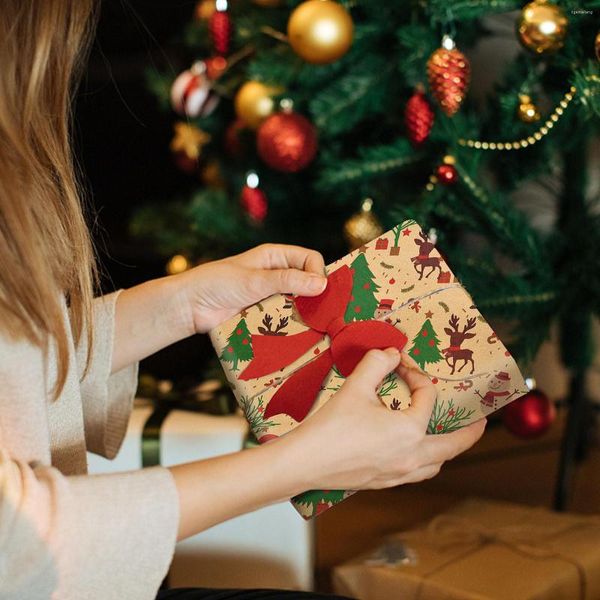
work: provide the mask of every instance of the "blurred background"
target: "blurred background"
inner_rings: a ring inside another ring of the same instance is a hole
[[[160,109],[155,97],[148,90],[145,80],[146,69],[158,64],[163,68],[181,62],[177,43],[173,41],[190,19],[195,3],[189,0],[103,0],[97,35],[78,97],[76,108],[76,136],[78,155],[88,179],[91,198],[97,216],[94,229],[94,236],[104,273],[103,284],[104,291],[128,287],[152,278],[165,275],[165,262],[152,245],[141,243],[130,235],[130,223],[136,208],[145,204],[166,202],[174,196],[188,192],[198,183],[175,167],[169,148],[173,125],[171,115]],[[195,337],[146,360],[143,368],[162,378],[175,378],[198,373],[198,366],[213,350],[205,337]]]

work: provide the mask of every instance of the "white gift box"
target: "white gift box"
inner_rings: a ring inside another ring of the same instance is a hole
[[[271,506],[228,521],[177,544],[169,575],[170,587],[218,587],[249,588],[264,587],[309,590],[313,587],[313,556],[314,526],[300,517],[288,502]],[[160,443],[161,465],[166,466],[207,458],[241,450],[249,427],[242,415],[215,416],[173,409],[162,424]],[[141,402],[134,408],[125,439],[117,457],[111,461],[88,453],[89,473],[103,473],[141,469],[141,442],[143,426],[154,410],[150,404]]]

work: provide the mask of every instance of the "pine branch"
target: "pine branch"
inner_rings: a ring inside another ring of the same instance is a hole
[[[332,165],[323,164],[317,185],[319,189],[326,191],[335,189],[341,184],[353,185],[358,181],[366,181],[376,177],[383,177],[415,164],[423,158],[423,154],[415,151],[406,139],[400,138],[391,144],[364,148],[359,150],[359,159],[336,160]]]
[[[393,67],[376,55],[369,55],[359,62],[348,72],[332,82],[322,90],[310,101],[309,105],[315,124],[319,129],[323,137],[336,135],[348,131],[363,120],[366,116],[372,117],[382,112],[388,99],[388,76]]]
[[[455,20],[461,21],[465,21],[477,19],[495,13],[501,13],[519,9],[521,8],[522,2],[515,0],[430,0],[427,6],[427,10],[431,17],[433,22],[443,23],[447,22],[450,14]]]

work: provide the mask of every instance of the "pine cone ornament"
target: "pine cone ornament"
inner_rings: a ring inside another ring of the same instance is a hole
[[[427,140],[434,122],[434,113],[424,93],[422,86],[419,86],[408,101],[405,108],[405,122],[408,138],[414,146],[418,146]]]
[[[429,83],[433,94],[445,114],[452,117],[458,110],[465,97],[470,81],[470,65],[465,55],[456,48],[452,39],[448,36],[444,36],[441,47],[431,55],[427,63],[427,68]]]
[[[227,55],[229,51],[232,34],[232,23],[229,14],[226,10],[217,10],[210,19],[209,24],[209,29],[215,51],[218,55]]]

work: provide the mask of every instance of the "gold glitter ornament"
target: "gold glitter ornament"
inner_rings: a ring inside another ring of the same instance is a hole
[[[361,210],[350,217],[344,225],[344,235],[351,250],[361,247],[383,233],[383,228],[381,224],[372,212],[373,200],[368,198],[363,201],[361,206]]]
[[[525,5],[522,11],[517,26],[517,30],[520,42],[528,49],[537,54],[543,54],[558,51],[563,45],[568,27],[568,20],[563,11],[560,7],[546,0],[535,0]]]
[[[519,104],[517,112],[518,116],[520,120],[526,123],[530,123],[535,122],[539,120],[541,116],[539,111],[536,105],[531,100],[530,96],[523,94],[519,95]]]

